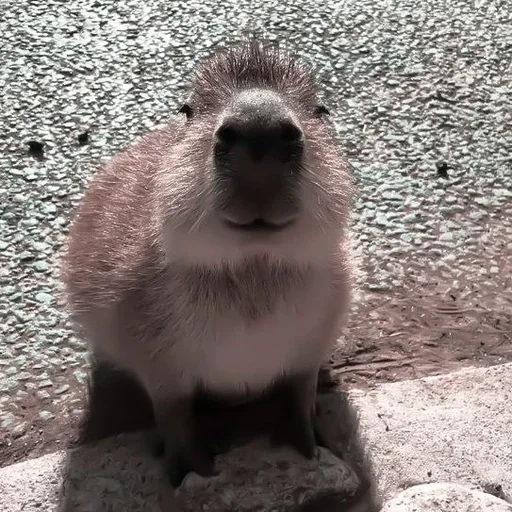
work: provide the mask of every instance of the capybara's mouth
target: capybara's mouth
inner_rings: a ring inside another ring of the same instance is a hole
[[[293,224],[292,220],[282,223],[276,223],[270,222],[262,218],[258,218],[246,223],[239,223],[229,220],[225,221],[228,226],[232,228],[240,231],[251,232],[276,232],[281,231],[285,229]]]

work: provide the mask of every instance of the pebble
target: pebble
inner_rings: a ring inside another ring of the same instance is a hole
[[[54,300],[53,296],[45,292],[39,292],[35,295],[35,299],[39,302],[47,305],[51,304]]]
[[[66,393],[70,388],[70,386],[66,384],[65,384],[60,387],[56,389],[55,389],[54,393],[60,395]]]
[[[488,206],[492,203],[491,202],[488,198],[482,197],[477,197],[479,198],[475,198],[475,203],[482,206]]]
[[[45,410],[41,410],[38,415],[41,420],[47,421],[52,419],[56,416],[52,413],[48,411]]]
[[[12,296],[16,293],[16,287],[11,285],[8,285],[3,288],[3,291],[5,295],[9,295],[11,296],[11,300],[12,300],[16,299]]]
[[[21,422],[12,429],[11,434],[14,438],[16,438],[20,437],[25,434],[28,429],[29,423],[26,421]]]
[[[73,372],[73,376],[74,375],[76,380],[81,384],[85,384],[87,381],[87,373],[82,370],[77,370]]]
[[[501,188],[494,188],[493,190],[493,194],[494,194],[501,197],[508,198],[512,198],[512,191],[511,189]],[[511,169],[512,167],[512,162],[511,164]],[[511,187],[512,189],[512,184]]]
[[[33,248],[38,252],[47,252],[50,248],[50,247],[47,243],[41,242],[34,242],[32,245]]]
[[[457,230],[461,229],[461,224],[453,221],[451,220],[447,220],[447,221],[442,224],[441,224],[440,228],[444,231]]]
[[[57,207],[52,203],[47,203],[49,204],[44,204],[42,208],[42,211],[47,214],[55,214],[57,211]]]
[[[38,261],[34,263],[33,266],[38,272],[46,272],[49,268],[48,264],[46,262],[42,261]]]
[[[389,286],[385,283],[367,283],[367,285],[366,286],[368,290],[378,292],[382,292],[387,291],[389,290]]]
[[[10,425],[16,421],[16,417],[10,412],[4,412],[0,414],[0,427],[5,428],[6,428]]]
[[[387,216],[381,212],[377,212],[375,219],[375,224],[379,226],[383,226],[385,227],[389,225],[389,222]]]
[[[27,315],[21,310],[15,309],[12,313],[20,322],[24,323],[29,319]]]
[[[445,232],[443,233],[441,233],[439,237],[439,240],[444,241],[452,241],[454,237],[452,232]]]
[[[393,202],[402,202],[403,200],[403,196],[396,192],[392,191],[387,191],[382,194],[382,198]]]

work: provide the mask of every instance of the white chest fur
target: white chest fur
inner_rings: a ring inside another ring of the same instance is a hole
[[[206,300],[197,300],[197,293],[190,294],[187,308],[190,312],[186,321],[179,327],[183,334],[169,352],[169,358],[180,363],[182,371],[191,384],[202,383],[207,389],[218,392],[257,391],[263,389],[285,373],[314,371],[326,355],[332,340],[327,334],[325,324],[328,320],[329,303],[332,298],[332,287],[327,273],[315,273],[300,281],[291,283],[289,288],[274,295],[249,289],[248,297],[241,293],[232,295],[233,303],[220,303],[221,297],[213,296]],[[263,303],[266,299],[269,304],[258,304],[265,312],[252,318],[247,315],[242,303],[237,305],[236,301],[253,301],[259,297]]]

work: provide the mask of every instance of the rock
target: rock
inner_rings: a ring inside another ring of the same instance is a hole
[[[404,488],[404,484],[416,484],[453,481],[464,485],[479,486],[489,482],[500,484],[506,496],[512,496],[512,453],[510,441],[510,425],[512,421],[512,364],[508,363],[485,368],[470,368],[444,375],[377,386],[365,394],[359,390],[352,390],[350,394],[352,402],[358,411],[360,434],[371,451],[372,467],[377,474],[386,475],[379,484],[381,495],[386,501],[394,497]],[[468,511],[472,509],[462,508],[455,510]],[[476,507],[475,511],[486,510]]]
[[[399,494],[384,505],[381,512],[478,512],[512,512],[512,506],[503,500],[486,493],[467,486],[451,483],[433,483],[413,486]]]
[[[238,512],[283,510],[292,505],[297,505],[311,496],[327,492],[345,494],[354,492],[359,483],[353,472],[343,461],[324,449],[319,449],[319,458],[309,461],[287,448],[270,448],[266,442],[257,441],[235,449],[215,459],[219,475],[211,478],[203,478],[189,473],[175,495],[161,474],[159,461],[143,451],[144,434],[116,436],[93,445],[88,445],[66,452],[62,451],[0,469],[0,509],[4,512],[23,510],[35,511],[34,500],[42,501],[41,510],[84,511],[122,510],[127,512],[136,511],[194,512],[201,510],[217,511],[234,510]]]
[[[182,497],[189,507],[199,510],[204,510],[206,506],[211,510],[231,510],[244,511],[281,509],[304,502],[322,491],[335,491],[351,494],[358,488],[358,479],[347,465],[327,450],[320,448],[318,458],[310,462],[288,448],[268,448],[263,444],[254,443],[249,445],[232,450],[228,457],[219,458],[217,466],[221,474],[217,477],[206,479],[193,474],[188,475],[178,493],[177,497]]]

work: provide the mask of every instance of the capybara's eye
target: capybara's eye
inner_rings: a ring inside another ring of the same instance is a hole
[[[330,115],[330,113],[328,109],[323,105],[318,105],[315,109],[314,114],[315,112],[315,116],[320,117],[324,115]]]
[[[187,119],[190,119],[192,116],[193,111],[192,110],[191,106],[185,102],[178,111],[180,113],[182,113],[186,115]]]

